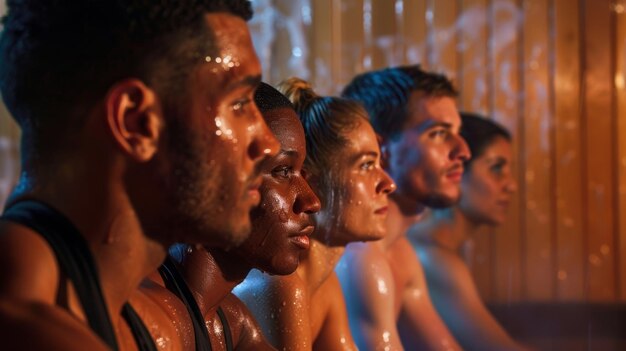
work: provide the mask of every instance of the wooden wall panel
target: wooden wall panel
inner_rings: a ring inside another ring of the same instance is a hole
[[[489,30],[491,34],[489,50],[490,73],[492,90],[489,95],[489,102],[494,119],[505,126],[512,133],[513,171],[517,176],[517,180],[520,185],[518,193],[513,196],[508,220],[495,231],[493,251],[494,293],[492,301],[511,302],[522,300],[523,273],[523,244],[525,223],[522,209],[524,205],[522,192],[523,188],[522,177],[524,166],[519,156],[523,140],[522,127],[523,122],[520,117],[522,100],[519,92],[521,87],[520,74],[520,54],[522,47],[521,27],[523,18],[521,4],[515,0],[506,1],[492,1],[489,8],[488,17],[491,24]],[[490,270],[481,274],[491,274]]]
[[[555,69],[553,86],[554,92],[555,122],[554,128],[555,138],[555,165],[554,169],[556,181],[556,211],[554,220],[556,225],[556,295],[561,300],[580,301],[584,296],[583,290],[584,266],[585,255],[583,253],[584,232],[583,223],[582,168],[581,127],[580,60],[580,12],[578,6],[572,6],[572,0],[554,0],[554,54]]]
[[[401,58],[397,58],[395,54],[397,50],[396,35],[397,31],[395,9],[395,2],[387,0],[367,0],[371,5],[371,16],[372,20],[371,31],[371,53],[372,61],[371,65],[372,69],[377,69],[389,66],[393,66],[402,62]]]
[[[585,104],[584,113],[586,182],[584,191],[587,219],[587,252],[588,258],[585,263],[587,268],[587,298],[592,301],[609,301],[615,298],[615,257],[614,218],[613,200],[615,193],[613,179],[615,167],[613,153],[613,111],[612,38],[610,4],[610,0],[585,1],[584,12],[585,41],[584,54],[584,94]]]
[[[364,19],[364,0],[345,0],[340,3],[341,9],[341,45],[339,46],[341,63],[340,66],[339,75],[337,84],[342,88],[357,74],[364,71],[365,39],[364,27],[363,23]]]
[[[526,0],[524,4],[524,36],[523,69],[524,102],[523,115],[524,124],[523,156],[522,161],[525,165],[525,222],[525,279],[524,291],[528,300],[541,300],[550,299],[553,295],[553,264],[552,259],[553,249],[551,237],[552,209],[552,196],[553,190],[551,173],[552,169],[551,151],[552,145],[551,135],[552,121],[550,106],[551,92],[549,88],[549,21],[548,2],[540,0]]]
[[[618,226],[618,263],[619,274],[617,276],[619,291],[618,299],[626,302],[626,0],[621,0],[616,2],[614,8],[616,20],[615,38],[616,48],[615,84],[617,101],[616,108],[616,113],[618,126],[617,159],[616,165],[619,169],[618,176],[618,209],[617,214],[619,219]]]
[[[334,28],[335,21],[333,19],[334,0],[319,0],[311,2],[312,19],[310,43],[311,50],[310,65],[312,74],[311,81],[319,93],[329,94],[335,91],[334,79],[336,79],[337,72],[333,71],[334,59],[333,42]]]
[[[445,73],[452,81],[456,80],[458,74],[459,62],[457,51],[458,37],[457,23],[458,11],[458,0],[438,0],[433,2],[432,7],[432,31],[430,34],[432,44],[430,48],[431,52],[430,69],[440,73]]]
[[[420,64],[424,67],[428,67],[427,42],[427,25],[426,18],[427,0],[402,0],[403,14],[402,25],[400,29],[404,38],[403,44],[404,52],[404,64]]]
[[[491,113],[488,94],[493,91],[490,86],[489,62],[489,40],[490,28],[488,20],[490,12],[488,0],[462,0],[460,6],[460,15],[457,21],[459,30],[457,48],[460,60],[457,84],[460,93],[459,104],[462,110],[486,114]]]

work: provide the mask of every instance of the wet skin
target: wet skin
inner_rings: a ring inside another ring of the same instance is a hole
[[[481,227],[501,224],[504,220],[510,198],[517,188],[511,172],[511,148],[509,140],[497,136],[473,161],[463,178],[461,200],[457,206],[451,209],[436,210],[411,230],[409,236],[424,268],[429,290],[438,312],[464,348],[470,350],[523,350],[523,346],[516,343],[498,323],[488,310],[481,299],[469,268],[461,255],[471,239],[484,234],[478,231]]]
[[[224,14],[208,14],[205,21],[215,32],[213,47],[217,48],[218,55],[199,58],[203,62],[188,80],[189,104],[187,113],[170,122],[173,132],[166,136],[165,146],[168,150],[157,177],[167,180],[160,185],[172,196],[162,201],[175,207],[170,211],[161,212],[173,214],[168,219],[173,225],[171,233],[177,233],[176,242],[196,243],[226,248],[238,245],[246,239],[250,231],[249,210],[259,203],[258,187],[261,181],[257,166],[266,157],[275,154],[278,149],[278,143],[267,127],[253,101],[253,94],[260,80],[261,68],[253,47],[248,29],[244,21],[238,17]],[[160,227],[153,230],[164,230]],[[157,224],[163,222],[162,217]]]
[[[464,174],[461,184],[461,196],[458,206],[459,210],[472,222],[479,224],[499,225],[504,222],[511,199],[511,195],[516,191],[517,185],[511,170],[511,143],[502,137],[497,137],[483,152],[480,156],[472,160],[471,169]]]
[[[324,198],[322,209],[315,217],[316,228],[309,252],[302,256],[301,263],[295,273],[285,277],[270,276],[254,270],[235,291],[256,316],[263,329],[264,333],[276,348],[294,350],[356,350],[349,328],[340,286],[333,269],[343,252],[345,243],[357,241],[377,239],[384,235],[384,224],[386,215],[387,195],[395,189],[395,185],[380,166],[380,154],[375,133],[369,124],[364,120],[345,137],[353,142],[336,152],[336,168],[322,175],[331,178],[321,182],[317,180],[311,184],[331,184],[331,189],[315,189]],[[341,213],[330,213],[331,207]],[[343,218],[339,223],[334,217]]]
[[[258,203],[258,164],[277,151],[277,142],[250,101],[261,74],[245,21],[223,12],[205,15],[205,23],[216,32],[215,50],[237,63],[226,67],[201,59],[186,81],[186,105],[175,115],[164,112],[161,96],[144,82],[131,78],[117,82],[91,111],[75,141],[77,146],[49,169],[26,169],[22,181],[12,199],[36,198],[54,206],[73,222],[87,241],[99,270],[102,289],[121,350],[136,350],[136,343],[120,313],[123,304],[130,299],[161,348],[172,350],[191,349],[188,315],[166,290],[153,286],[138,288],[141,281],[161,263],[172,241],[228,247],[245,240],[249,231],[248,211]],[[20,348],[27,339],[33,349],[103,350],[102,342],[86,327],[84,314],[73,287],[61,273],[49,245],[30,229],[10,223],[0,223],[0,245],[10,251],[21,255],[2,255],[0,319],[3,341]],[[38,331],[38,338],[32,338],[31,329]],[[157,298],[165,301],[165,305],[156,305]],[[221,127],[225,136],[216,134]]]
[[[469,159],[470,155],[469,148],[459,134],[461,120],[454,100],[449,97],[424,97],[420,92],[412,92],[407,107],[409,114],[404,130],[397,139],[385,140],[383,144],[388,154],[388,171],[398,186],[398,190],[393,197],[400,203],[418,203],[431,207],[449,207],[457,201],[460,193],[459,188],[463,173],[463,161]]]
[[[351,141],[344,149],[340,150],[334,164],[325,176],[330,180],[322,182],[331,186],[317,189],[324,201],[321,211],[315,216],[318,227],[315,236],[318,240],[330,246],[344,246],[351,242],[378,240],[385,236],[386,231],[385,224],[388,208],[388,199],[387,195],[395,189],[395,185],[380,166],[380,154],[375,133],[370,124],[364,121],[345,134],[345,138]]]
[[[261,269],[271,274],[290,274],[298,267],[300,254],[308,250],[308,240],[314,228],[311,215],[319,210],[321,204],[304,178],[302,168],[306,154],[304,131],[294,110],[288,107],[266,111],[263,116],[282,145],[278,154],[265,160],[260,166],[262,182],[260,188],[261,204],[252,210],[251,217],[254,229],[247,240],[241,246],[228,251],[210,247],[201,248],[193,247],[186,250],[183,254],[180,270],[191,289],[195,294],[201,310],[205,318],[211,341],[214,350],[225,350],[223,326],[216,313],[218,307],[222,308],[230,326],[235,348],[260,350],[273,349],[266,341],[255,319],[244,305],[231,291],[238,284],[244,279],[250,270],[254,268]],[[160,283],[160,277],[152,275],[156,281]]]
[[[253,100],[255,90],[260,80],[260,66],[253,49],[247,25],[241,18],[226,14],[207,14],[205,23],[215,31],[215,39],[212,44],[219,54],[205,58],[189,79],[189,112],[180,121],[169,123],[173,130],[165,142],[168,152],[165,157],[173,162],[164,161],[163,173],[159,177],[168,180],[162,186],[174,194],[170,201],[175,207],[171,212],[173,217],[164,219],[176,226],[172,230],[183,243],[195,243],[227,248],[239,244],[249,236],[251,227],[248,212],[260,202],[259,188],[261,181],[259,170],[261,163],[277,152],[277,141],[265,123]],[[193,348],[193,332],[186,309],[176,297],[161,285],[146,281],[130,301],[144,321],[153,321],[154,328],[150,330],[155,340],[170,349],[174,341],[184,349]],[[157,315],[164,313],[170,318],[155,320]],[[154,300],[161,307],[155,309]]]
[[[424,96],[422,92],[412,92],[406,107],[409,114],[404,128],[396,137],[383,141],[382,146],[386,159],[386,169],[399,187],[391,196],[386,226],[387,234],[380,242],[350,244],[336,270],[347,299],[352,333],[361,349],[430,349],[437,350],[460,349],[452,335],[436,312],[429,297],[422,267],[406,235],[407,230],[416,223],[426,206],[437,207],[451,206],[459,199],[459,189],[463,173],[463,162],[470,157],[468,146],[460,136],[461,119],[453,98]]]

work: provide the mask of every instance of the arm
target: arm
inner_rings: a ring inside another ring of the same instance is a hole
[[[224,312],[231,328],[231,332],[233,337],[233,342],[235,350],[257,350],[261,351],[265,350],[269,351],[275,349],[267,340],[263,334],[260,326],[252,314],[240,299],[231,293],[219,304]]]
[[[462,350],[435,309],[429,294],[422,266],[407,238],[401,238],[396,245],[392,253],[395,260],[401,264],[397,267],[405,267],[407,275],[407,281],[401,294],[401,310],[398,322],[399,330],[404,346],[411,349],[446,350]]]
[[[363,350],[380,350],[384,349],[397,350],[403,350],[396,324],[394,301],[395,291],[393,275],[390,267],[384,256],[383,252],[372,244],[356,243],[349,246],[337,267],[337,271],[346,300],[352,334],[359,348]]]
[[[56,259],[46,241],[28,228],[13,223],[0,221],[0,245],[3,249],[3,253],[0,257],[0,337],[3,349],[12,350],[94,350],[107,350],[106,346],[83,322],[66,310],[55,306],[59,276]]]
[[[62,309],[51,305],[40,303],[29,303],[22,301],[3,299],[0,303],[0,335],[3,350],[39,350],[62,351],[79,351],[83,350],[98,351],[106,351],[110,349],[82,322]]]
[[[419,256],[424,265],[430,290],[436,297],[434,301],[438,311],[458,340],[468,350],[524,350],[522,346],[516,343],[498,323],[486,308],[481,299],[468,269],[462,260],[452,253],[433,246],[419,248]]]
[[[315,297],[315,301],[321,300],[329,302],[328,309],[321,329],[314,343],[314,350],[351,350],[356,351],[357,349],[350,330],[345,302],[339,281],[337,275],[333,272],[324,284],[322,293]]]

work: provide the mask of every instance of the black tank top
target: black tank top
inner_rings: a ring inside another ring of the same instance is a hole
[[[113,351],[119,350],[114,331],[101,288],[98,272],[89,248],[86,242],[75,226],[64,216],[49,206],[41,202],[33,200],[26,200],[15,203],[6,209],[1,219],[21,224],[40,234],[46,240],[53,251],[58,262],[60,270],[74,286],[89,326]],[[127,322],[134,336],[140,351],[158,351],[146,327],[131,306],[127,302],[123,307],[122,315]]]
[[[178,296],[185,305],[191,317],[195,335],[196,351],[212,351],[209,335],[206,326],[204,318],[197,303],[183,277],[178,270],[175,263],[169,255],[163,264],[158,270],[167,288],[172,292]],[[217,312],[218,316],[223,327],[226,347],[227,351],[233,351],[233,345],[231,331],[225,315],[219,306]]]

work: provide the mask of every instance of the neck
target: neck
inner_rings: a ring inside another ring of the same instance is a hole
[[[63,176],[50,172],[46,177],[36,178],[25,171],[9,202],[10,203],[25,199],[36,199],[47,203],[68,218],[78,230],[89,247],[99,273],[101,287],[113,324],[118,326],[122,306],[147,275],[158,267],[166,253],[166,246],[149,239],[144,233],[131,204],[120,184],[102,181],[107,175],[91,176],[72,169],[75,176]],[[70,305],[81,306],[78,302],[74,301]]]
[[[457,207],[433,210],[426,222],[425,227],[430,229],[425,230],[427,236],[438,244],[450,250],[457,252],[468,239],[474,237],[474,234],[479,230],[480,226],[469,220]]]
[[[181,270],[185,278],[198,303],[200,309],[204,316],[217,309],[221,302],[232,290],[237,285],[243,281],[251,269],[248,265],[242,264],[242,260],[236,256],[220,249],[197,247],[191,247],[185,254],[181,266]]]
[[[311,292],[310,297],[322,285],[331,274],[342,255],[345,250],[345,246],[328,246],[312,237],[310,251],[302,257],[296,272],[301,279],[306,282],[308,289]]]

